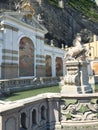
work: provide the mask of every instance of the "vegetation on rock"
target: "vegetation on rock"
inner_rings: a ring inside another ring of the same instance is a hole
[[[69,0],[68,3],[70,6],[76,9],[82,13],[89,18],[90,18],[90,20],[94,22],[98,22],[98,8],[95,2],[90,0]]]
[[[77,10],[81,13],[82,13],[86,16],[92,21],[94,22],[98,22],[98,8],[94,0],[66,0],[66,2],[68,5],[69,6]],[[54,5],[58,7],[58,4],[59,0],[48,0],[50,4]]]

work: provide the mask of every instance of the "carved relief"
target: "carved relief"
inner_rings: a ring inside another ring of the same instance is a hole
[[[79,78],[79,74],[78,73],[74,75],[66,75],[64,78],[64,83],[66,84],[75,85],[79,86],[80,84]]]
[[[89,121],[98,119],[98,100],[96,100],[96,103],[92,103],[88,101],[83,103],[83,102],[78,101],[77,103],[73,104],[72,103],[68,105],[65,104],[67,103],[63,100],[61,103],[61,121],[70,121],[68,120],[73,121]]]
[[[65,75],[64,79],[64,83],[67,84],[79,86],[80,84],[80,73],[78,65],[72,65],[74,64],[70,65],[67,64],[66,66],[67,70],[67,75]]]

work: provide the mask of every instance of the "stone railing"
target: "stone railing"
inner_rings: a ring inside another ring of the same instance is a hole
[[[22,78],[8,79],[0,80],[0,92],[1,96],[2,94],[6,94],[4,95],[12,93],[14,92],[23,90],[27,90],[35,88],[46,87],[50,86],[57,85],[60,80],[58,77],[52,77],[54,78],[50,77],[43,77],[37,78],[38,77],[34,78]]]
[[[41,94],[35,97],[25,99],[12,102],[6,102],[0,101],[0,119],[3,119],[1,120],[0,121],[0,129],[3,130],[49,130],[97,130],[98,128],[98,93],[88,94],[87,94],[67,95],[63,94],[45,93],[47,94]]]
[[[74,122],[78,123],[76,122],[82,123],[80,122],[84,123],[82,122],[86,123],[84,122],[89,122],[93,121],[91,122],[98,120],[98,94],[92,93],[94,94],[76,95],[77,96],[73,95],[69,95],[71,96],[67,95],[69,96],[62,95],[62,98],[64,97],[63,101],[62,99],[61,107],[61,114],[62,116],[61,121],[64,122]],[[70,99],[72,100],[69,100]]]

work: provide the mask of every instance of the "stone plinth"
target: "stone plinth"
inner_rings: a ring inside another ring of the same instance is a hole
[[[86,61],[82,61],[74,60],[72,61],[67,61],[66,64],[67,73],[64,78],[64,85],[62,87],[61,93],[69,94],[71,93],[73,94],[78,93],[76,94],[81,93],[88,93],[92,92],[92,89],[90,84],[89,83],[88,67],[88,62]]]

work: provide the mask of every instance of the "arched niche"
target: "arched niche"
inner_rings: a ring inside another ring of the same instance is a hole
[[[56,76],[63,76],[63,63],[62,58],[58,57],[56,57]]]
[[[41,109],[41,120],[45,120],[46,118],[46,111],[45,106],[42,106]]]
[[[45,59],[46,69],[46,76],[52,76],[52,61],[51,56],[47,55],[46,56],[46,61]]]
[[[24,38],[21,38],[19,45],[19,75],[20,77],[29,76],[34,76],[34,45],[31,39],[26,37],[22,37]]]
[[[33,109],[32,114],[32,125],[36,125],[37,124],[37,120],[36,109]]]
[[[20,130],[23,129],[25,130],[26,128],[26,113],[22,112],[24,113],[21,113],[20,118]]]

